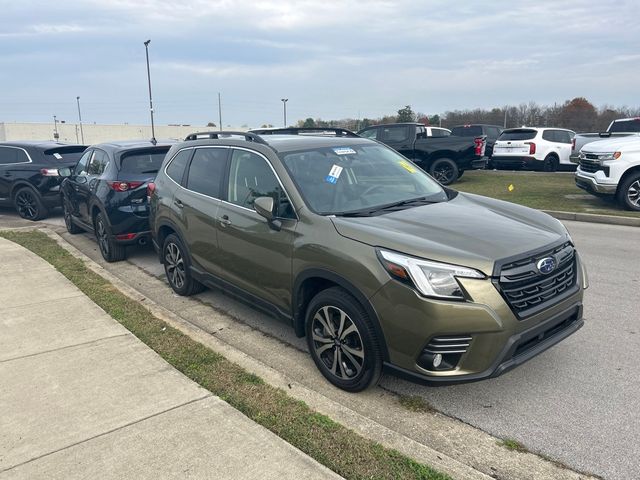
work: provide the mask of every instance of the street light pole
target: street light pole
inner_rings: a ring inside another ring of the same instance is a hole
[[[57,128],[57,116],[55,115],[53,115],[54,123],[54,139],[56,142],[59,138],[59,136]]]
[[[281,100],[283,103],[284,124],[285,129],[287,127],[286,108],[286,104],[288,101],[288,99],[286,98],[282,98]]]
[[[79,98],[81,97],[77,96],[77,104],[79,119],[80,130],[82,143],[83,145],[84,143],[83,128],[81,114]]]
[[[148,40],[144,42],[146,54],[146,60],[148,80],[149,99],[150,105],[150,111],[151,121],[152,135],[151,142],[155,145],[157,142],[155,137],[154,122],[154,113],[152,99],[152,95],[150,75],[149,57],[148,50],[148,46],[151,40]]]

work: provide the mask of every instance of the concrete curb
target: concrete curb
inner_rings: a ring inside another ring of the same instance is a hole
[[[118,278],[84,254],[51,229],[35,227],[29,230],[41,230],[72,255],[82,260],[88,268],[114,285],[115,288],[128,297],[145,305],[151,313],[196,341],[207,346],[248,371],[259,376],[272,386],[283,390],[293,397],[303,401],[315,410],[332,418],[346,427],[389,448],[394,449],[420,462],[428,465],[456,479],[486,479],[495,478],[497,472],[493,465],[522,463],[527,466],[529,474],[518,478],[555,479],[578,479],[597,478],[570,470],[531,453],[517,453],[504,450],[495,458],[483,449],[483,466],[478,465],[482,470],[490,469],[494,474],[488,475],[473,466],[461,462],[441,452],[408,437],[363,415],[352,409],[294,381],[279,371],[248,355],[235,347],[159,305]],[[450,428],[446,434],[454,436],[464,436],[465,428]],[[466,448],[474,449],[475,445],[469,444]],[[489,441],[495,443],[497,439]]]
[[[640,218],[632,217],[595,214],[581,213],[547,210],[541,210],[559,220],[566,220],[575,221],[596,223],[640,227]]]

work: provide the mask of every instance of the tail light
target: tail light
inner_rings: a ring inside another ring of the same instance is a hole
[[[42,168],[40,171],[40,172],[43,176],[54,177],[59,176],[59,172],[58,169],[54,169]]]
[[[572,140],[572,151],[575,151],[576,147],[576,141],[575,136]]]
[[[149,182],[147,186],[147,197],[149,197],[150,198],[155,191],[156,187],[155,183],[153,182]]]
[[[125,192],[137,188],[145,182],[135,181],[131,182],[123,181],[109,181],[108,184],[110,188],[118,192]]]
[[[529,145],[529,155],[532,155],[536,153],[536,144],[533,142],[525,142],[526,145]]]
[[[486,140],[480,137],[474,139],[475,151],[474,150],[475,155],[480,156],[482,156],[484,151]]]

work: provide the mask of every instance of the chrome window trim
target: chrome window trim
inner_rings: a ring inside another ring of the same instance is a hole
[[[28,164],[33,163],[31,156],[29,154],[24,148],[15,146],[7,145],[0,145],[0,147],[5,148],[11,148],[23,151],[29,160],[25,162],[4,163],[0,163],[0,167],[4,166]]]

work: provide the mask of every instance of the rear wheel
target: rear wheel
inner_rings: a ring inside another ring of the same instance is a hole
[[[557,171],[558,167],[558,160],[555,156],[551,155],[549,155],[544,159],[543,166],[543,171],[548,172],[553,172]]]
[[[71,207],[68,200],[63,197],[63,202],[62,200],[63,208],[65,225],[67,230],[70,234],[74,234],[81,233],[82,229],[73,223],[71,211]]]
[[[126,247],[115,242],[110,232],[109,226],[105,218],[102,213],[98,213],[95,219],[95,235],[103,258],[108,262],[115,262],[124,260],[126,256]]]
[[[463,176],[464,172],[464,170],[459,170],[457,178],[459,179]]]
[[[306,333],[308,346],[312,357],[317,367],[329,382],[345,391],[356,392],[361,391],[376,384],[382,372],[382,355],[378,340],[370,319],[364,308],[346,291],[338,286],[320,292],[311,301],[306,312]]]
[[[205,286],[193,278],[190,269],[190,261],[186,249],[177,235],[171,234],[166,237],[163,246],[162,253],[166,277],[172,289],[178,294],[184,296],[191,296],[204,290]]]
[[[621,184],[617,194],[619,203],[625,208],[629,210],[640,211],[640,173],[636,173],[628,176]]]
[[[452,160],[448,158],[441,158],[436,160],[435,160],[431,166],[430,171],[431,176],[443,185],[448,185],[454,182],[458,177],[459,172],[457,164]]]
[[[19,215],[24,219],[34,221],[40,220],[46,217],[48,213],[47,209],[44,205],[40,196],[36,191],[29,187],[23,187],[18,190],[14,196],[14,205]]]

